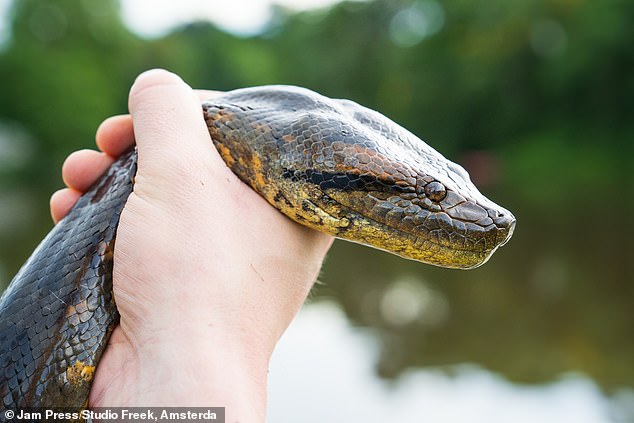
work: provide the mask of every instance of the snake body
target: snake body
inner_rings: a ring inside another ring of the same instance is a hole
[[[471,268],[486,262],[493,252],[510,238],[515,225],[514,215],[482,196],[461,167],[449,161],[414,135],[378,113],[347,100],[332,100],[306,89],[288,86],[263,86],[230,91],[203,103],[203,113],[212,141],[226,163],[238,177],[291,219],[308,227],[409,258],[444,267]],[[112,293],[112,265],[118,219],[133,186],[136,169],[136,151],[130,151],[119,158],[78,202],[73,209],[46,237],[23,266],[0,299],[0,405],[9,408],[65,406],[79,409],[86,406],[93,375],[118,316]]]

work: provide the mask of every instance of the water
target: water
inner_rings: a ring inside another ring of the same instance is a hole
[[[580,374],[563,375],[553,382],[537,386],[512,384],[499,375],[487,371],[476,365],[457,365],[447,369],[411,369],[395,381],[389,382],[378,378],[374,370],[379,346],[371,330],[353,327],[336,304],[328,301],[319,301],[305,307],[279,343],[272,360],[270,369],[268,422],[375,422],[396,421],[400,422],[469,423],[477,422],[498,423],[535,423],[605,423],[615,421],[611,403],[592,380]]]

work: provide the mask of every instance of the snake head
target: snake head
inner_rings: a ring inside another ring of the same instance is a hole
[[[429,164],[420,170],[389,162],[382,154],[371,155],[383,171],[379,173],[368,170],[364,164],[358,163],[353,170],[339,171],[310,171],[295,172],[290,178],[299,182],[304,181],[320,188],[304,190],[311,199],[308,215],[320,217],[316,223],[320,229],[341,238],[347,239],[391,252],[406,258],[444,267],[469,269],[480,266],[488,260],[496,249],[508,242],[513,233],[516,220],[510,212],[487,199],[477,191],[462,168],[443,159],[443,166],[449,173],[439,172]],[[397,167],[401,171],[393,172]]]
[[[439,266],[455,268],[474,268],[486,262],[496,249],[510,240],[516,221],[510,212],[489,200],[478,191],[463,168],[448,160],[416,136],[380,114],[348,100],[333,100],[303,88],[283,86],[270,86],[243,89],[227,93],[204,106],[205,116],[213,141],[227,163],[237,175],[287,216],[304,225],[342,238],[374,247],[411,259]]]

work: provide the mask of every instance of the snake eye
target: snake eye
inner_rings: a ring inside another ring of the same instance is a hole
[[[444,185],[437,181],[429,182],[425,187],[425,194],[431,201],[438,202],[442,201],[446,196],[446,189]]]

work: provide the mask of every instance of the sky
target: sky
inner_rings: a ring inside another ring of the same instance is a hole
[[[184,23],[200,20],[209,20],[221,28],[238,35],[254,35],[264,28],[271,17],[271,7],[273,3],[296,11],[327,7],[338,2],[339,0],[235,0],[228,1],[212,0],[121,0],[123,18],[127,25],[140,35],[148,37],[159,36],[166,33],[169,29]]]
[[[8,10],[13,0],[0,0],[0,46],[2,46],[8,37],[8,33],[9,27],[8,29],[7,14]]]
[[[166,34],[172,29],[186,23],[203,20],[208,20],[223,29],[234,34],[246,36],[256,34],[264,29],[272,16],[271,7],[276,4],[294,11],[300,11],[327,7],[339,2],[341,0],[233,0],[229,1],[213,0],[120,0],[122,17],[127,26],[134,32],[141,36],[149,38],[159,37]],[[8,30],[6,17],[9,6],[16,0],[0,0],[0,45],[6,39]]]

